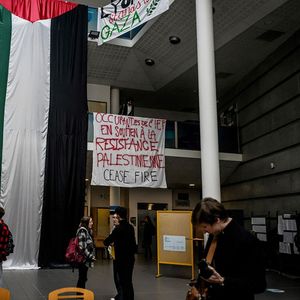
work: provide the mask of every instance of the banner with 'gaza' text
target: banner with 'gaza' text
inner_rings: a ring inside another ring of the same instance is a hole
[[[97,29],[100,33],[98,41],[98,46],[136,28],[142,24],[159,15],[169,9],[169,0],[116,0],[107,5],[103,7],[98,8],[98,16]]]
[[[98,185],[128,187],[141,187],[166,188],[165,169],[165,157],[164,153],[165,147],[165,134],[166,120],[145,118],[101,113],[94,113],[94,139],[93,160],[92,185]]]

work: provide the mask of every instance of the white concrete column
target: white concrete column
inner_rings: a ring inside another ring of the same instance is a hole
[[[117,114],[119,113],[120,105],[120,93],[118,88],[111,88],[111,113],[113,114]]]
[[[217,117],[216,94],[215,71],[214,48],[213,25],[213,13],[212,0],[195,0],[196,4],[196,18],[197,40],[198,73],[199,93],[199,98],[201,146],[201,163],[202,185],[202,197],[212,197],[221,202],[220,183],[219,158],[218,147],[218,132]]]
[[[110,189],[110,206],[119,206],[120,204],[120,187],[115,187],[111,186]]]
[[[120,103],[120,93],[118,88],[111,88],[111,113],[113,114],[117,114],[119,113]],[[112,187],[111,185],[110,190],[110,206],[119,206],[120,204],[120,187]]]

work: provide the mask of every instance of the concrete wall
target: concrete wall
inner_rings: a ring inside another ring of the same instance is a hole
[[[163,203],[168,204],[168,209],[172,211],[172,191],[168,189],[164,189],[142,188],[132,188],[130,189],[129,190],[129,219],[134,216],[137,220],[137,204],[140,203]],[[137,238],[138,228],[135,228],[136,236],[136,240]]]
[[[192,210],[201,199],[201,192],[200,190],[186,189],[181,190],[175,189],[172,192],[172,205],[174,210]],[[177,201],[179,192],[180,193],[188,193],[189,197],[189,205],[188,207],[184,206],[185,207],[178,205]]]
[[[228,94],[232,95],[226,99],[228,104],[237,103],[240,132],[240,140],[244,161],[226,181],[222,187],[222,200],[227,208],[243,209],[245,216],[265,214],[269,213],[275,217],[277,213],[293,213],[300,210],[300,83],[300,33],[298,33],[278,49],[240,83],[234,90]]]
[[[109,113],[110,109],[110,86],[94,84],[87,84],[87,95],[88,101],[98,101],[107,103],[107,110]]]
[[[172,211],[172,191],[168,189],[162,189],[142,188],[131,188],[133,189],[129,189],[129,217],[137,217],[137,204],[140,203],[164,203],[168,204],[168,209]]]

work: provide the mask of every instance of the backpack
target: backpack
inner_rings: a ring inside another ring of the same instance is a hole
[[[83,263],[85,262],[85,257],[83,252],[79,247],[79,241],[77,236],[72,238],[71,239],[66,250],[65,257],[66,262],[73,266],[73,267]]]
[[[7,256],[12,253],[13,253],[15,245],[14,245],[13,241],[13,237],[11,232],[10,231],[9,229],[8,237],[8,241],[6,249],[6,254]]]

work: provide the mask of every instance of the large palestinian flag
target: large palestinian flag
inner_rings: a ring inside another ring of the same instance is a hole
[[[6,213],[3,219],[9,226],[13,234],[15,243],[15,250],[4,266],[10,268],[35,268],[64,262],[64,253],[68,240],[74,233],[83,212],[84,201],[87,116],[86,78],[87,54],[87,7],[59,0],[0,0],[0,132],[1,188],[0,205],[4,206]]]

